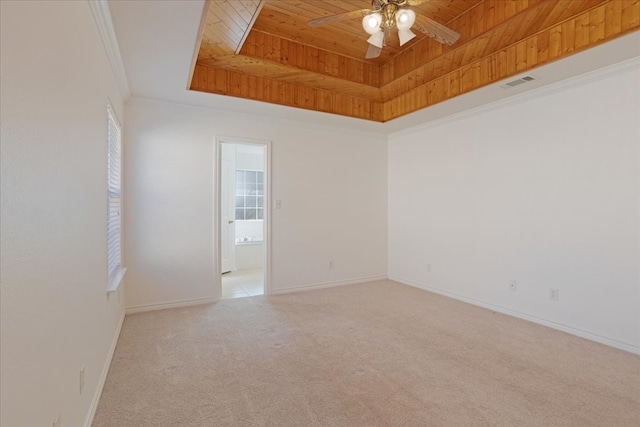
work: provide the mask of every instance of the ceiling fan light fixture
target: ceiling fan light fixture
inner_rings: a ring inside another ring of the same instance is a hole
[[[415,22],[416,16],[414,11],[410,9],[400,9],[396,14],[396,25],[398,29],[398,33],[400,44],[401,46],[412,39],[416,36],[410,29]]]
[[[372,34],[367,41],[368,41],[368,43],[381,49],[384,45],[384,33],[382,30],[378,29],[378,31]]]
[[[369,34],[373,35],[379,31],[380,31],[380,26],[382,22],[382,14],[375,12],[377,13],[372,13],[365,16],[362,21],[362,25],[364,30]]]

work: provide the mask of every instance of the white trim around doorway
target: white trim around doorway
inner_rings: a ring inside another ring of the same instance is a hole
[[[271,292],[271,251],[272,247],[271,242],[271,141],[244,138],[240,137],[216,136],[214,143],[214,166],[213,222],[214,282],[214,299],[219,301],[222,295],[221,260],[221,193],[221,143],[263,146],[265,150],[264,161],[264,217],[263,221],[264,245],[264,295],[269,295]]]

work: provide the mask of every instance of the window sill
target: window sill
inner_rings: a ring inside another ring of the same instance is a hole
[[[114,274],[109,280],[109,281],[107,289],[107,294],[110,294],[115,292],[118,290],[127,270],[127,268],[122,268],[122,267]]]

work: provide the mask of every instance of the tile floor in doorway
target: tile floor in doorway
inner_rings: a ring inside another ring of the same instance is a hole
[[[264,273],[262,268],[238,270],[228,273],[222,275],[222,298],[224,299],[237,298],[262,295],[264,294]]]

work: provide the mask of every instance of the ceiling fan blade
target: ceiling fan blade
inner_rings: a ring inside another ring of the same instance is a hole
[[[456,42],[459,38],[460,34],[441,24],[423,15],[417,15],[414,28],[433,38],[437,41],[448,46],[449,46]]]
[[[343,13],[328,16],[311,20],[307,24],[311,27],[315,27],[335,22],[357,18],[362,18],[366,15],[373,11],[369,9],[360,9],[362,10],[351,11]]]
[[[382,51],[382,49],[378,47],[371,44],[369,44],[369,46],[365,56],[365,59],[371,59],[379,57]]]
[[[416,6],[426,2],[427,0],[408,0],[408,5],[412,6]]]

